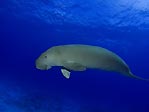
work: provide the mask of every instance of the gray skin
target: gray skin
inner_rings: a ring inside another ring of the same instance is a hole
[[[50,48],[39,56],[39,57],[36,61],[36,68],[42,70],[47,70],[51,68],[53,66],[61,66],[67,69],[68,70],[79,71],[83,71],[87,69],[88,68],[99,69],[108,71],[112,71],[117,72],[124,75],[135,78],[139,79],[146,80],[146,79],[141,78],[132,74],[128,66],[119,56],[112,52],[104,48],[96,46],[87,45],[75,44],[70,44],[72,45],[67,45],[55,46]]]

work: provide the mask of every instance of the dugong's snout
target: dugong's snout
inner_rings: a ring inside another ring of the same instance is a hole
[[[35,61],[36,68],[42,70],[47,70],[51,68],[51,67],[48,63],[48,59],[47,55],[43,54]]]
[[[35,65],[36,63],[36,68],[42,70],[47,70],[47,66],[49,66],[43,63],[39,60],[36,60]]]

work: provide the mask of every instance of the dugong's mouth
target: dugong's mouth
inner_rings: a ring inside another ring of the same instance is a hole
[[[36,61],[36,68],[42,70],[47,70],[51,68],[51,66],[40,62],[38,61]]]
[[[36,68],[42,70],[48,70],[50,67],[47,66],[49,65],[36,65]]]

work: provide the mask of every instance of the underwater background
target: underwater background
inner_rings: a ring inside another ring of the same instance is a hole
[[[89,69],[83,72],[72,72],[71,76],[69,80],[62,76],[60,71],[60,67],[54,67],[47,71],[42,71],[35,68],[35,61],[42,52],[55,45],[70,44],[86,44],[100,46],[108,49],[114,52],[124,59],[129,66],[132,72],[136,75],[145,78],[149,78],[149,0],[1,0],[0,3],[0,112],[149,112],[149,82],[129,78],[117,73],[98,70]]]

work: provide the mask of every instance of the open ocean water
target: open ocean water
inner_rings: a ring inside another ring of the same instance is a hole
[[[42,52],[55,45],[72,44],[84,44],[100,46],[108,49],[114,52],[124,59],[129,66],[132,72],[136,75],[145,78],[149,78],[149,0],[0,0],[0,112],[149,112],[149,82],[130,78],[114,72],[109,72],[100,70],[88,69],[83,72],[72,72],[69,80],[67,79],[61,74],[60,67],[54,67],[47,71],[42,71],[35,68],[35,61]]]

